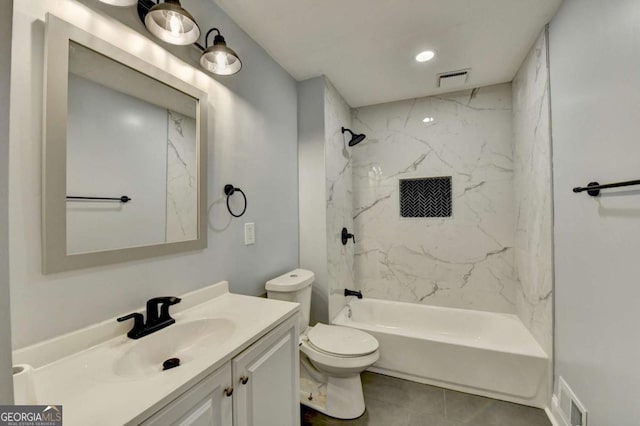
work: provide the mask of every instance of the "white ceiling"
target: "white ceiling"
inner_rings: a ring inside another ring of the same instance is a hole
[[[454,90],[483,86],[511,81],[536,37],[558,8],[560,0],[213,0],[298,81],[325,74],[350,105],[354,107],[442,93],[437,86],[437,73],[472,68],[467,84]],[[419,65],[415,60],[415,55],[426,48],[438,53],[434,60]]]

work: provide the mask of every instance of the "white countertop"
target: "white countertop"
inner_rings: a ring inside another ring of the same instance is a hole
[[[217,342],[215,337],[199,348],[198,356],[191,359],[182,359],[179,367],[159,373],[137,376],[117,374],[117,365],[136,344],[151,337],[159,338],[174,325],[137,340],[128,339],[126,332],[132,325],[132,321],[125,325],[117,324],[115,319],[14,352],[14,363],[29,363],[35,368],[34,379],[38,405],[63,405],[63,423],[68,426],[78,425],[85,426],[136,424],[140,423],[238,354],[278,325],[298,311],[298,304],[228,293],[228,284],[224,282],[182,296],[182,309],[170,309],[177,325],[196,320],[208,318],[222,319],[233,324],[225,338]]]

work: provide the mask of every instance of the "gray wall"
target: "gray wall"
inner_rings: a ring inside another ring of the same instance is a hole
[[[318,77],[298,83],[298,130],[299,150],[298,154],[299,174],[299,201],[300,247],[300,267],[314,272],[315,280],[313,284],[310,323],[314,324],[319,321],[327,323],[329,319],[328,294],[327,242],[326,221],[327,212],[326,207],[325,136],[325,88],[324,77]]]
[[[14,9],[14,41],[12,66],[17,72],[12,80],[12,108],[10,192],[12,324],[14,349],[136,309],[152,296],[179,294],[223,280],[229,280],[233,292],[255,295],[263,294],[265,281],[298,266],[297,111],[296,82],[258,45],[209,0],[186,0],[182,3],[196,16],[203,31],[214,26],[221,29],[228,43],[242,58],[244,66],[239,75],[215,78],[197,69],[198,50],[193,47],[171,47],[150,37],[137,20],[135,9],[111,7],[92,1],[59,0],[55,1],[34,0],[16,3]],[[116,39],[119,46],[209,92],[210,103],[208,200],[210,204],[208,248],[202,251],[45,276],[41,274],[41,232],[40,228],[42,87],[44,16],[48,10],[85,29]],[[224,204],[223,185],[231,183],[243,189],[248,197],[248,209],[244,218],[231,220]],[[243,240],[244,222],[256,222],[256,245],[245,246]],[[112,16],[100,16],[93,7]],[[117,21],[127,19],[128,28]]]
[[[0,405],[13,404],[13,388],[11,368],[12,363],[11,356],[10,299],[9,264],[8,215],[9,130],[11,53],[12,1],[6,1],[2,3],[4,9],[0,17]]]
[[[640,92],[638,88],[640,72],[640,3],[636,0],[566,0],[550,25],[550,52],[555,224],[555,290],[556,375],[563,376],[589,410],[589,426],[629,426],[638,424],[640,409],[636,396],[640,385],[640,338],[638,332],[640,291],[638,254],[640,250],[640,192],[635,186],[617,194],[610,190],[598,199],[572,193],[571,188],[596,180],[605,183],[639,178]]]

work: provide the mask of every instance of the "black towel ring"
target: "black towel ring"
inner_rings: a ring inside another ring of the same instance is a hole
[[[242,190],[230,184],[224,185],[224,192],[227,197],[226,202],[227,208],[230,214],[234,217],[239,217],[243,216],[246,211],[247,207],[247,200],[246,196]],[[234,214],[231,209],[229,203],[230,196],[236,192],[241,193],[244,199],[244,208],[240,214]]]

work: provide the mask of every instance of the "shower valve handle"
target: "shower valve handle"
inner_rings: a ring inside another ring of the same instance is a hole
[[[354,244],[356,243],[354,234],[349,233],[346,227],[343,227],[341,233],[341,240],[343,245],[346,245],[349,239],[352,239]]]

